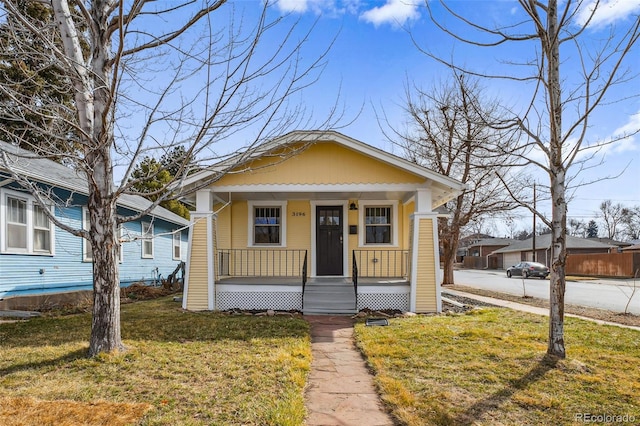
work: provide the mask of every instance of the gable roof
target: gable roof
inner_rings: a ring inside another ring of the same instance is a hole
[[[431,183],[431,188],[437,196],[438,202],[434,208],[457,196],[466,186],[453,178],[435,172],[429,169],[335,131],[294,131],[264,143],[249,151],[238,154],[194,174],[188,177],[183,184],[184,187],[196,186],[200,182],[208,180],[237,166],[251,162],[289,145],[300,143],[318,144],[325,143],[335,143],[381,162],[415,175]]]
[[[598,242],[591,239],[587,239],[566,235],[566,241],[567,249],[586,249],[591,248],[608,249],[615,246]],[[533,250],[533,237],[525,240],[514,240],[514,242],[508,246],[493,251],[492,254],[503,253],[527,251]],[[543,235],[536,236],[536,250],[543,249],[549,249],[551,246],[551,234],[545,234]]]
[[[76,193],[88,195],[88,187],[86,179],[76,171],[63,165],[8,143],[0,141],[0,152],[7,153],[7,160],[11,163],[11,167],[15,172],[32,180]],[[120,194],[117,205],[140,212],[145,210],[153,203],[144,197],[131,194]],[[187,225],[189,221],[160,206],[157,206],[148,214],[175,224]],[[0,161],[0,170],[6,169],[2,161]]]

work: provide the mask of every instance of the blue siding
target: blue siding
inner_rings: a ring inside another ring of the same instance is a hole
[[[83,262],[83,246],[82,239],[55,227],[54,255],[0,254],[0,299],[10,297],[92,289],[92,262]],[[154,259],[142,258],[141,240],[125,242],[123,246],[123,260],[120,264],[120,272],[121,286],[127,286],[134,282],[143,281],[149,283],[159,275],[166,278],[180,262],[173,259],[173,239],[170,233],[183,225],[174,224],[158,219],[154,219],[154,234],[158,235],[154,240]],[[56,208],[56,216],[69,225],[75,228],[82,228],[82,205],[86,200],[76,196],[75,207]],[[126,229],[139,236],[141,232],[141,222],[137,221],[125,224]],[[182,233],[182,259],[186,259],[187,233],[186,228]],[[131,211],[120,209],[124,213],[131,214]]]

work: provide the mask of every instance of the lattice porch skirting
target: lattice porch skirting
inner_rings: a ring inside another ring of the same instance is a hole
[[[357,310],[361,310],[366,308],[373,310],[384,310],[391,309],[404,311],[408,311],[410,307],[410,297],[409,293],[378,293],[358,292]]]
[[[216,291],[216,304],[218,310],[242,309],[243,310],[267,310],[267,309],[288,311],[289,310],[302,310],[302,292],[270,291],[253,292],[239,291]]]

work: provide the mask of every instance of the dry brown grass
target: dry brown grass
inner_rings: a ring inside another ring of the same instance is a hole
[[[147,403],[154,407],[142,417],[132,418],[126,424],[145,426],[179,425],[183,426],[212,425],[298,426],[305,423],[304,388],[311,361],[311,348],[308,323],[300,318],[237,316],[206,312],[185,312],[170,296],[158,299],[126,304],[122,308],[122,335],[127,351],[87,358],[91,321],[91,314],[84,314],[34,318],[28,321],[0,324],[0,396],[8,399],[0,402],[5,411],[10,403],[23,405],[4,417],[0,413],[0,425],[60,425],[63,418],[70,424],[115,425],[115,415],[137,407],[141,416]],[[71,410],[60,412],[67,401],[71,401],[67,408],[97,416],[85,423]],[[33,409],[22,398],[34,398]],[[12,417],[17,411],[22,417]]]
[[[151,408],[150,404],[118,403],[101,401],[86,403],[67,400],[45,401],[27,397],[0,397],[0,423],[5,426],[41,426],[45,425],[66,426],[97,426],[102,425],[115,426],[136,424]]]
[[[617,416],[621,419],[607,422],[638,425],[640,420],[640,370],[637,363],[640,358],[640,332],[613,326],[602,326],[589,321],[569,318],[565,321],[565,335],[568,359],[555,361],[545,356],[549,320],[541,316],[505,309],[485,308],[464,314],[424,316],[392,319],[388,327],[368,327],[359,322],[355,328],[356,341],[376,374],[375,379],[384,401],[400,424],[411,426],[442,426],[549,425],[582,425],[597,422],[585,419],[585,415],[600,416]]]

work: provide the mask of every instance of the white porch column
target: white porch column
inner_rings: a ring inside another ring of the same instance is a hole
[[[415,312],[438,312],[442,310],[440,289],[441,277],[439,251],[437,219],[437,213],[432,211],[432,195],[430,189],[417,189],[415,196],[415,212],[411,216],[410,239],[411,243],[410,252],[411,261],[410,280],[411,285],[410,302],[410,311]]]
[[[212,192],[206,189],[196,192],[196,211],[191,213],[191,224],[189,238],[183,301],[183,308],[190,310],[215,310],[215,273],[214,250],[215,226],[215,215],[212,210],[214,201]]]

